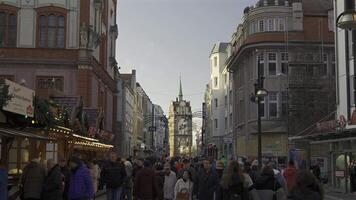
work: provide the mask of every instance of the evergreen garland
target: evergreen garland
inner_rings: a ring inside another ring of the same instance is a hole
[[[50,103],[48,100],[42,99],[36,96],[34,99],[34,119],[41,125],[48,127],[52,127],[56,125],[56,122],[53,114],[50,108]]]
[[[11,100],[12,96],[10,95],[9,94],[9,86],[5,84],[5,79],[0,79],[0,109],[2,109],[2,107],[7,105],[8,101]]]

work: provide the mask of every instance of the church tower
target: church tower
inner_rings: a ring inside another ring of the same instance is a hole
[[[181,77],[180,76],[179,85],[179,92],[177,100],[171,102],[169,113],[169,136],[170,156],[180,156],[182,157],[187,156],[191,156],[192,138],[192,113],[190,103],[189,101],[183,99],[183,93]]]

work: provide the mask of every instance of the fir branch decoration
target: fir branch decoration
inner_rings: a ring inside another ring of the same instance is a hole
[[[0,110],[4,105],[5,107],[10,99],[11,101],[12,96],[10,95],[9,94],[9,86],[5,84],[5,79],[0,79]]]

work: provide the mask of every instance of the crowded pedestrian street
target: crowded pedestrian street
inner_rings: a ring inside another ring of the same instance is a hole
[[[356,200],[356,0],[0,0],[0,200]]]

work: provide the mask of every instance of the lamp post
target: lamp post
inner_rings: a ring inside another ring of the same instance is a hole
[[[251,101],[257,103],[257,111],[258,119],[257,123],[258,129],[258,166],[261,170],[262,166],[262,135],[261,119],[262,115],[261,111],[262,107],[261,101],[267,96],[268,96],[268,91],[263,88],[264,76],[263,78],[262,73],[260,70],[261,67],[260,66],[261,63],[259,59],[258,60],[258,68],[257,66],[258,76],[257,83],[254,84],[255,89],[255,93],[251,95]]]

